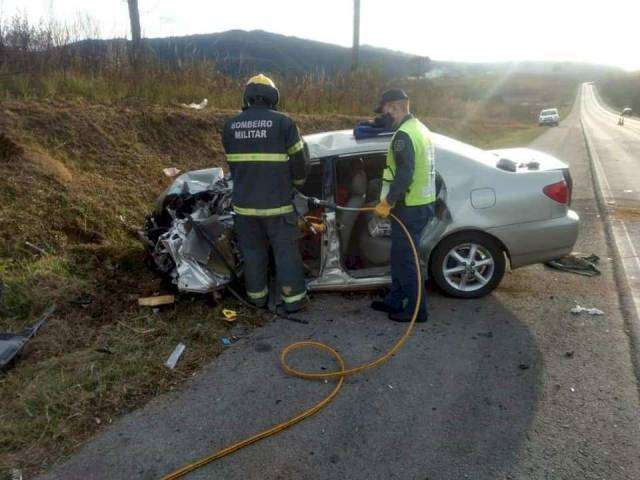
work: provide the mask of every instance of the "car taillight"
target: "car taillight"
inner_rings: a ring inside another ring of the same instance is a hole
[[[567,204],[569,199],[569,190],[566,181],[562,179],[562,181],[546,186],[543,190],[544,194],[553,200],[559,203],[563,204]]]

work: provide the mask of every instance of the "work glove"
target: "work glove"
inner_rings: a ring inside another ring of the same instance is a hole
[[[391,208],[392,208],[385,198],[381,200],[375,208],[374,210],[374,214],[379,217],[385,219],[389,217]]]

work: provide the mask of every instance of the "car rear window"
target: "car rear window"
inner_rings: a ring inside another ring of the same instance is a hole
[[[555,109],[551,109],[547,110],[543,110],[541,113],[541,115],[548,115],[557,114],[557,110]]]

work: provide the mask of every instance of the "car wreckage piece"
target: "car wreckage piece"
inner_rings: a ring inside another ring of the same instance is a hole
[[[56,308],[55,306],[51,306],[42,314],[37,322],[30,326],[25,328],[20,334],[0,333],[0,369],[3,369],[11,364],[13,360],[30,339],[34,336],[50,316],[54,313]]]
[[[225,286],[236,276],[241,275],[242,259],[233,232],[233,218],[231,204],[232,181],[225,176],[221,168],[210,168],[186,173],[179,176],[158,199],[155,212],[146,219],[144,228],[139,235],[151,256],[156,269],[169,276],[180,291],[199,293],[205,293],[217,290]]]

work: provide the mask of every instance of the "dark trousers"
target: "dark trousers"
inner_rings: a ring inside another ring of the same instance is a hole
[[[273,249],[276,269],[277,282],[280,286],[283,301],[287,310],[295,311],[306,295],[306,287],[303,265],[297,241],[297,219],[294,213],[268,217],[259,217],[240,215],[236,215],[234,225],[240,249],[244,258],[244,276],[247,293],[252,302],[259,306],[266,305],[268,297],[269,246]]]
[[[391,268],[392,284],[391,289],[384,299],[385,303],[394,309],[399,310],[408,315],[413,314],[417,292],[416,279],[417,275],[413,253],[402,229],[396,222],[392,220]],[[422,231],[434,214],[432,205],[408,207],[399,204],[392,211],[406,226],[417,248],[419,248],[419,242]],[[427,314],[426,291],[423,280],[421,287],[422,291],[422,297],[418,315],[423,318]]]

